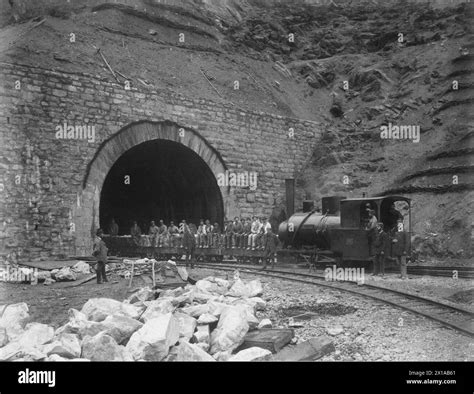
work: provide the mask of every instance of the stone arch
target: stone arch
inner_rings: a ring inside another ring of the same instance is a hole
[[[216,179],[217,175],[226,171],[227,167],[218,151],[214,148],[196,131],[170,121],[155,122],[149,121],[142,121],[129,124],[103,142],[100,146],[87,168],[82,187],[82,192],[77,196],[78,202],[73,212],[73,219],[76,224],[76,248],[75,253],[89,255],[91,251],[93,235],[99,226],[99,211],[102,188],[109,172],[117,161],[127,152],[138,146],[148,142],[161,140],[173,142],[194,152],[205,163]],[[226,215],[228,208],[229,189],[220,188],[222,217]]]

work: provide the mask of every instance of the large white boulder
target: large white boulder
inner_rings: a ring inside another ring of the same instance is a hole
[[[55,273],[55,280],[58,281],[74,281],[77,279],[76,272],[75,272],[70,268],[72,267],[64,267]]]
[[[206,304],[197,304],[199,305],[188,306],[190,307],[185,307],[181,309],[181,312],[185,313],[195,318],[199,318],[200,315],[204,314],[209,312],[209,306]]]
[[[55,336],[59,336],[64,333],[76,334],[81,339],[87,336],[91,336],[92,337],[105,330],[107,328],[101,323],[87,320],[87,316],[83,313],[75,309],[70,308],[68,312],[69,320],[66,324],[58,328],[55,333]]]
[[[218,318],[212,314],[208,313],[203,313],[205,314],[200,315],[197,321],[197,324],[200,325],[207,325],[212,324],[218,321]]]
[[[244,310],[238,307],[228,306],[222,313],[216,329],[211,333],[211,355],[220,351],[232,350],[238,347],[243,342],[244,338],[248,331],[249,327],[246,314]]]
[[[23,345],[20,341],[15,340],[15,341],[10,342],[5,346],[0,349],[0,361],[12,361],[16,360],[31,361],[35,361],[45,359],[46,355],[41,348],[41,346],[35,347]]]
[[[0,318],[0,326],[6,329],[8,337],[11,340],[19,336],[23,332],[23,328],[25,324],[29,317],[28,308],[27,303],[21,302],[23,303],[12,304],[3,306],[2,311]]]
[[[86,303],[81,310],[88,320],[99,322],[105,320],[108,315],[124,315],[136,319],[142,314],[143,309],[128,303],[123,303],[113,299],[105,298],[91,298]]]
[[[138,330],[132,335],[126,347],[128,349],[135,360],[160,361],[164,359],[167,355],[170,347],[174,345],[179,340],[179,323],[170,312],[156,318],[149,320]]]
[[[113,337],[118,344],[122,344],[126,343],[133,333],[142,327],[144,325],[136,319],[133,319],[127,316],[115,315],[111,315],[113,316],[108,316],[105,320],[99,323],[105,327],[105,332],[109,335]]]
[[[55,340],[51,343],[44,346],[43,350],[48,356],[55,355],[59,356],[63,358],[68,359],[79,358],[81,355],[81,344],[79,339],[77,335],[65,333],[55,338]]]
[[[246,317],[247,322],[250,330],[253,330],[257,328],[259,324],[259,320],[255,317],[254,312],[254,308],[250,305],[246,303],[240,303],[242,304],[235,305],[235,307],[243,311]]]
[[[83,261],[79,261],[72,267],[72,271],[75,273],[82,274],[89,274],[91,273],[90,266],[89,264]]]
[[[272,351],[258,347],[252,347],[243,350],[234,355],[230,357],[228,361],[265,361],[271,359],[272,355]]]
[[[133,359],[125,347],[117,344],[117,342],[109,335],[105,332],[101,332],[93,337],[87,336],[84,339],[82,343],[82,357],[94,361],[133,361]]]
[[[263,287],[260,281],[261,280],[256,279],[254,280],[253,280],[246,284],[249,290],[249,294],[248,297],[254,297],[261,296],[263,293]]]
[[[181,342],[177,347],[177,356],[176,361],[206,361],[208,362],[213,361],[217,361],[213,357],[204,351],[200,346],[186,342]]]
[[[208,309],[208,313],[209,313],[217,317],[219,317],[224,309],[228,307],[228,306],[229,305],[222,302],[214,301],[210,301],[207,303]]]
[[[250,295],[250,291],[248,287],[241,279],[237,279],[234,283],[230,289],[226,294],[227,295],[236,297],[240,298],[245,297],[249,297]]]
[[[54,328],[50,326],[40,323],[32,322],[34,323],[29,323],[25,326],[25,330],[16,340],[26,347],[37,347],[44,344],[48,343],[52,341],[54,337]]]
[[[188,340],[192,337],[197,325],[197,323],[196,319],[187,314],[178,311],[174,313],[174,318],[178,321],[179,329],[179,336],[180,338],[184,338]]]
[[[210,339],[210,330],[208,325],[200,325],[202,326],[197,326],[197,330],[194,334],[194,338],[195,338],[197,342],[204,343],[209,343]]]
[[[0,349],[0,359],[1,361],[21,359],[34,361],[42,359],[46,357],[46,355],[43,350],[43,345],[48,343],[54,338],[54,330],[52,327],[39,323],[28,323],[26,326],[24,331],[12,341],[10,342]]]
[[[170,299],[166,298],[163,299],[159,298],[156,300],[149,302],[145,312],[141,315],[140,320],[146,322],[161,315],[172,312],[176,309],[175,308]]]

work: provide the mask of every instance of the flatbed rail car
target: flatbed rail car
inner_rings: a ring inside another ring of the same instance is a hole
[[[109,254],[121,257],[143,257],[153,258],[160,260],[170,259],[174,258],[179,259],[185,254],[185,249],[180,246],[151,246],[151,237],[147,235],[142,235],[137,243],[131,236],[112,236],[104,235],[104,241],[109,249]],[[259,260],[264,258],[264,251],[260,249],[252,250],[245,248],[237,248],[211,247],[195,248],[195,257],[196,261],[210,260],[219,262],[223,261],[224,257],[234,258],[239,262],[251,262],[258,263]]]

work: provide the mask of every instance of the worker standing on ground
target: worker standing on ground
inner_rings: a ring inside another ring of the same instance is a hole
[[[93,255],[97,260],[96,271],[97,279],[97,283],[100,284],[104,282],[108,282],[106,275],[105,268],[107,261],[107,257],[108,249],[105,243],[102,238],[103,234],[103,230],[99,228],[96,233],[96,236],[94,240],[93,251]]]
[[[267,262],[271,261],[272,270],[274,267],[274,265],[278,243],[278,236],[272,232],[271,225],[267,230],[263,237],[264,253],[264,265],[262,269],[265,270],[267,266]]]
[[[190,262],[192,268],[194,268],[195,253],[196,243],[196,239],[189,226],[185,225],[184,224],[183,231],[184,231],[183,236],[183,247],[185,250],[185,263],[187,268]]]
[[[390,240],[389,235],[385,232],[383,227],[383,223],[379,222],[377,225],[376,230],[375,237],[373,245],[374,251],[374,270],[372,275],[380,275],[384,278],[385,270],[385,261],[386,257],[390,254]]]

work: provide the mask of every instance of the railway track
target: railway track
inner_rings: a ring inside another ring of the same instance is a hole
[[[196,266],[206,268],[228,271],[234,271],[236,268],[243,272],[257,274],[263,276],[282,279],[302,283],[327,287],[336,290],[343,291],[369,298],[382,302],[427,318],[448,327],[473,337],[474,335],[474,313],[466,309],[453,306],[440,302],[408,293],[386,288],[372,284],[368,284],[358,285],[357,283],[345,281],[326,281],[324,276],[279,269],[273,269],[264,271],[248,265],[230,264],[197,262]]]

